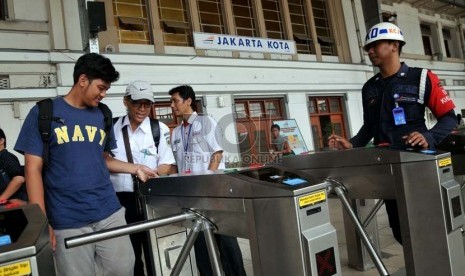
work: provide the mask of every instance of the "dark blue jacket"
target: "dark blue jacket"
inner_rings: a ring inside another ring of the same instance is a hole
[[[403,62],[399,71],[392,76],[383,79],[379,73],[366,82],[362,90],[364,122],[358,133],[350,141],[354,147],[364,147],[373,137],[375,146],[381,143],[388,143],[392,145],[404,145],[405,141],[401,138],[412,132],[417,131],[423,134],[428,143],[430,148],[433,148],[447,136],[456,125],[457,121],[453,108],[455,107],[447,93],[443,88],[437,76],[430,71],[425,71],[424,83],[425,87],[423,97],[420,92],[420,81],[423,68],[410,68]],[[406,124],[396,126],[394,122],[393,110],[396,106],[396,104],[404,109]],[[430,109],[438,121],[434,127],[428,130],[425,123],[425,110],[426,106]]]

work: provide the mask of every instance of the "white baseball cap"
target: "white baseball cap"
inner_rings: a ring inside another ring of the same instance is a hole
[[[135,101],[140,100],[148,100],[152,102],[153,104],[154,100],[153,91],[151,86],[148,82],[142,81],[133,81],[126,87],[126,91],[124,96],[130,96],[131,99]]]

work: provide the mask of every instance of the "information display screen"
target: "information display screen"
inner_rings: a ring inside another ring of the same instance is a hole
[[[251,170],[243,171],[239,172],[239,174],[245,175],[252,178],[267,182],[276,183],[291,186],[309,185],[309,181],[296,174],[295,173],[278,168],[272,167],[265,167],[263,168],[259,168]]]

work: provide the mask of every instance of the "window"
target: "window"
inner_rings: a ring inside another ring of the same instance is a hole
[[[189,19],[187,13],[187,9],[185,0],[158,0],[158,6],[160,19],[160,23],[163,33],[163,37],[165,45],[178,46],[192,46],[193,44]]]
[[[8,13],[7,0],[0,0],[0,20],[6,20],[8,17]]]
[[[310,119],[314,145],[316,152],[328,147],[328,137],[332,134],[336,134],[346,138],[345,127],[345,116],[342,105],[343,99],[342,97],[311,97],[309,100],[309,107]]]
[[[281,10],[279,0],[262,0],[262,7],[267,35],[268,38],[277,39],[284,39],[284,32],[283,28]]]
[[[239,99],[235,100],[235,106],[237,136],[239,143],[239,148],[241,155],[241,166],[247,166],[254,163],[268,163],[271,161],[269,155],[269,147],[271,139],[271,135],[270,128],[273,121],[284,119],[283,110],[283,99],[275,98],[269,98],[265,99]]]
[[[113,7],[115,19],[115,24],[118,29],[118,35],[120,43],[145,44],[149,44],[151,43],[147,13],[146,0],[113,0]]]
[[[251,102],[250,101],[249,106],[250,117],[255,118],[259,118],[263,116],[264,114],[262,107],[263,103],[261,102]]]
[[[267,115],[267,116],[272,118],[281,116],[280,103],[278,100],[271,100],[265,102],[265,111]]]
[[[441,30],[443,31],[444,44],[446,53],[446,57],[451,57],[451,52],[452,42],[451,33],[449,29],[445,29]]]
[[[460,39],[458,33],[452,28],[442,28],[444,43],[446,53],[446,57],[456,58],[460,58],[461,57],[460,50]]]
[[[221,4],[220,0],[198,0],[197,5],[198,3],[198,10],[201,30],[202,32],[220,34],[224,34],[225,30],[224,21],[223,21]]]
[[[315,53],[312,41],[308,27],[308,22],[305,10],[304,0],[288,0],[289,9],[290,17],[294,39],[296,43],[297,51],[299,53],[310,54]]]
[[[453,85],[456,86],[464,86],[465,84],[465,80],[457,79],[459,80],[453,80]]]
[[[337,55],[336,47],[334,42],[329,19],[328,8],[325,0],[311,0],[314,18],[315,26],[317,34],[318,43],[320,44],[322,55]]]
[[[236,103],[235,106],[235,110],[236,118],[241,119],[247,118],[247,114],[246,105],[245,103]]]
[[[237,35],[255,37],[257,36],[256,24],[255,24],[252,4],[250,0],[231,0],[234,21]]]
[[[176,117],[172,110],[170,101],[156,101],[149,115],[149,117],[158,119],[159,120],[167,125],[170,129],[170,130],[174,129],[177,125],[179,125],[182,120],[182,117]],[[203,110],[202,108],[202,104],[201,100],[196,100],[196,109],[197,113],[202,114]]]
[[[432,46],[432,36],[431,27],[430,25],[422,24],[420,26],[422,38],[423,46],[425,55],[433,55],[434,51],[432,50],[434,50]]]

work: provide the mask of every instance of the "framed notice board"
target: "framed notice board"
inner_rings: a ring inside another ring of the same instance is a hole
[[[303,138],[295,119],[287,119],[289,120],[285,120],[273,121],[273,124],[276,124],[280,126],[280,135],[287,137],[288,142],[290,147],[294,153],[295,155],[303,153],[308,152],[308,149]]]

